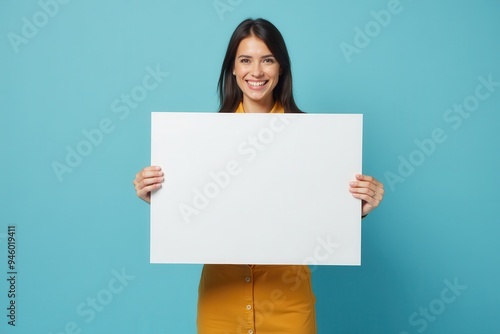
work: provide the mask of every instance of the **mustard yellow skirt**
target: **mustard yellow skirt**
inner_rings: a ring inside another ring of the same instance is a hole
[[[311,285],[311,273],[309,267],[305,266],[275,265],[204,265],[199,287],[198,314],[197,320],[198,334],[289,334],[316,334],[315,301]]]

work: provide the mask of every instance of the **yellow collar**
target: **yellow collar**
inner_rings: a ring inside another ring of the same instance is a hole
[[[271,113],[284,113],[284,109],[276,100],[275,104],[270,112]],[[245,113],[242,101],[239,104],[238,108],[236,109],[235,113]]]

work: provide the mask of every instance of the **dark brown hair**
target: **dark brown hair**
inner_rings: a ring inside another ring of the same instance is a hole
[[[222,66],[218,83],[218,87],[220,106],[219,112],[234,112],[242,99],[243,95],[237,84],[236,79],[232,73],[234,68],[234,64],[237,50],[241,41],[248,37],[254,36],[260,39],[264,42],[278,62],[282,71],[278,83],[273,92],[274,101],[278,101],[283,106],[286,113],[301,113],[294,100],[292,82],[291,63],[284,39],[278,29],[270,22],[261,18],[256,19],[247,19],[240,23],[231,36]]]

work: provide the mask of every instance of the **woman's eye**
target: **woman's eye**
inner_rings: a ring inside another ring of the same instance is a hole
[[[250,61],[251,60],[247,59],[244,58],[239,61],[242,63],[249,63]]]
[[[270,58],[268,58],[263,61],[266,63],[270,63],[270,64],[274,63],[274,59]]]

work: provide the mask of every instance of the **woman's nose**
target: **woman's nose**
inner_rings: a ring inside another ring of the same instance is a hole
[[[253,64],[252,73],[253,76],[258,77],[263,75],[262,70],[260,62],[257,62]]]

